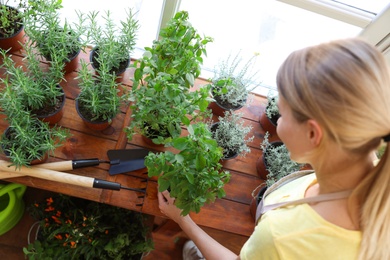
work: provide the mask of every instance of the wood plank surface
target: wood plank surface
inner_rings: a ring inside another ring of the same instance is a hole
[[[223,162],[223,167],[231,173],[231,181],[225,186],[226,196],[222,199],[218,199],[213,203],[209,204],[202,208],[200,213],[191,215],[198,224],[207,229],[235,234],[244,238],[248,237],[253,232],[254,224],[249,209],[252,198],[252,191],[263,182],[258,176],[256,170],[256,161],[262,154],[260,144],[264,136],[264,132],[259,123],[260,116],[265,112],[266,98],[254,95],[253,100],[250,105],[241,109],[245,120],[244,124],[253,126],[251,133],[255,139],[249,144],[251,152],[244,157],[239,157]],[[131,118],[131,111],[126,103],[123,107],[120,114],[114,119],[111,127],[103,131],[94,131],[87,128],[78,116],[75,106],[75,99],[80,91],[78,87],[77,70],[66,75],[61,85],[64,89],[66,97],[64,115],[58,125],[69,129],[71,134],[62,147],[55,150],[54,155],[50,156],[48,162],[64,160],[91,158],[97,158],[107,160],[107,151],[113,149],[129,149],[142,147],[155,152],[160,152],[170,148],[147,143],[140,135],[136,134],[130,142],[122,130],[129,125]],[[112,176],[108,174],[109,165],[100,163],[100,166],[74,170],[67,173],[92,177],[119,183],[123,186],[134,188],[146,188],[146,194],[122,189],[118,191],[79,187],[75,185],[61,183],[29,177],[22,177],[7,179],[7,181],[21,183],[29,186],[105,203],[129,209],[164,218],[158,208],[157,193],[157,181],[147,176],[147,170],[143,169],[123,174]],[[130,89],[132,84],[130,78],[135,70],[128,68],[120,84]],[[22,65],[23,52],[18,52],[12,56],[16,63]],[[0,131],[3,132],[7,126],[4,115],[0,115]],[[208,83],[205,79],[197,79],[195,83],[195,89]],[[79,56],[88,62],[89,56],[89,50]],[[2,153],[0,159],[7,159]],[[187,133],[184,128],[183,135]],[[214,116],[214,121],[219,119]],[[0,73],[5,73],[2,69]]]

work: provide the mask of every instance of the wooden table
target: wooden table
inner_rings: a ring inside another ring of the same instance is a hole
[[[249,208],[252,198],[251,192],[263,182],[256,174],[256,161],[261,155],[260,144],[263,138],[264,133],[259,123],[260,115],[264,112],[266,101],[265,97],[255,96],[249,107],[243,108],[239,111],[244,112],[245,124],[253,126],[252,134],[256,137],[250,144],[251,152],[244,158],[240,157],[224,162],[224,168],[231,172],[231,180],[225,187],[226,197],[222,199],[217,199],[215,203],[204,206],[199,214],[190,214],[195,222],[206,228],[210,228],[247,237],[252,233],[254,226],[254,221],[250,214]],[[83,124],[75,109],[75,99],[79,92],[78,83],[75,79],[77,71],[65,75],[66,81],[60,84],[64,87],[66,98],[64,116],[58,124],[70,129],[71,135],[62,147],[58,148],[48,162],[64,160],[91,158],[108,159],[107,151],[111,149],[129,149],[142,147],[159,151],[164,151],[164,147],[150,145],[144,142],[140,135],[135,135],[132,141],[128,141],[126,135],[122,130],[129,125],[131,112],[127,105],[122,108],[121,113],[114,119],[111,127],[103,132],[92,131]],[[30,177],[22,177],[6,179],[6,181],[19,183],[29,186],[70,195],[122,207],[128,209],[141,212],[155,216],[164,217],[158,208],[157,193],[157,182],[148,178],[146,169],[113,176],[108,175],[108,165],[101,164],[97,167],[93,167],[74,170],[69,173],[97,178],[120,183],[121,185],[134,188],[146,188],[146,194],[143,198],[142,193],[125,190],[117,191],[87,188]],[[130,78],[134,70],[129,68],[125,73],[122,83],[131,88]],[[21,59],[22,55],[21,51],[13,54],[13,58],[17,64],[22,63]],[[6,121],[0,119],[0,131],[4,131],[8,125]],[[88,61],[89,53],[81,53],[79,57]],[[205,80],[197,79],[195,87],[205,84]],[[6,159],[2,153],[0,159]],[[2,75],[4,71],[0,71]]]

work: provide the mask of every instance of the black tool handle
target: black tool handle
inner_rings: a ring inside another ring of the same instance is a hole
[[[93,166],[97,166],[99,165],[101,161],[97,158],[92,158],[90,159],[86,159],[72,160],[72,168],[75,169],[86,167]]]
[[[99,179],[94,179],[93,186],[93,188],[98,188],[114,190],[120,190],[121,186],[121,184],[113,182],[103,180]]]

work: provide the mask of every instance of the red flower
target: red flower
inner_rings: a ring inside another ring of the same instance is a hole
[[[51,205],[53,202],[53,200],[51,196],[50,198],[46,199],[47,203],[47,205]]]
[[[54,207],[50,206],[44,210],[47,212],[53,211],[56,209]]]
[[[56,234],[58,235],[53,236],[59,240],[62,240],[62,235],[60,234]]]
[[[56,223],[61,224],[62,223],[56,216],[52,216],[52,218]]]

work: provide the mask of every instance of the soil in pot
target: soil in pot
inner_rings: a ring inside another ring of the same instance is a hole
[[[40,151],[39,153],[42,155],[36,157],[36,158],[31,160],[29,163],[29,165],[34,165],[38,164],[43,163],[48,159],[48,154],[49,153]],[[15,135],[16,135],[15,131],[12,127],[8,127],[4,132],[4,137],[2,138],[6,138],[8,140],[13,140]],[[8,146],[1,146],[2,150],[6,157],[8,158],[10,157],[10,153],[9,151],[10,147]]]
[[[65,46],[58,44],[58,46],[54,46],[53,48],[57,50],[64,51],[66,51],[67,55],[66,59],[64,61],[64,66],[63,70],[65,74],[70,73],[74,71],[78,68],[79,58],[79,56],[81,49],[78,49],[74,48],[80,40],[75,37],[72,37],[72,33],[68,31],[68,34],[69,44]],[[45,48],[45,43],[41,43],[37,46],[41,46],[39,48],[42,54],[45,58],[47,61],[51,61],[52,59],[51,55],[48,50],[49,49]],[[57,30],[61,32],[64,30],[61,28]]]
[[[117,67],[112,68],[110,71],[110,73],[115,73],[116,76],[118,76],[118,78],[122,78],[121,77],[129,66],[131,60],[130,57],[127,57],[127,59],[120,62]],[[93,69],[98,70],[99,70],[100,65],[97,59],[99,56],[99,49],[100,48],[96,47],[91,51],[90,56],[90,61],[93,68]]]
[[[38,118],[44,122],[48,122],[51,126],[57,123],[62,119],[64,111],[63,109],[65,104],[66,97],[65,97],[63,89],[61,88],[62,95],[56,98],[56,102],[53,106],[53,104],[49,104],[42,108],[43,109],[35,110],[31,110],[32,114],[35,114]]]
[[[159,138],[157,137],[160,136],[159,132],[158,132],[155,130],[148,128],[148,124],[145,123],[144,126],[146,127],[143,129],[149,129],[147,130],[146,130],[146,134],[141,135],[144,142],[150,146],[164,146],[164,144],[157,144],[153,142],[153,139]],[[166,138],[170,137],[168,136],[164,137]]]
[[[9,28],[0,28],[0,48],[5,50],[12,49],[9,51],[16,51],[22,48],[24,43],[26,42],[25,34],[24,30],[24,26],[22,22],[22,19],[18,19],[20,20],[15,21],[11,24]],[[9,6],[4,6],[12,12],[14,17],[15,15],[20,12],[18,10],[14,8]],[[13,32],[11,31],[15,32],[10,35],[9,31],[10,32]],[[2,17],[2,19],[7,19],[6,17]]]
[[[229,110],[233,110],[233,111],[241,109],[244,106],[234,106],[231,104],[227,102],[224,102],[222,101],[220,96],[214,96],[215,101],[210,103],[208,107],[208,108],[212,110],[213,114],[219,116],[224,116],[224,112]]]
[[[77,98],[76,100],[76,110],[78,114],[83,121],[84,123],[89,129],[99,131],[104,131],[105,134],[112,134],[113,132],[107,130],[111,125],[112,124],[112,120],[95,120],[93,121],[89,119],[94,117],[95,116],[91,114],[84,110],[82,102],[81,104]]]

